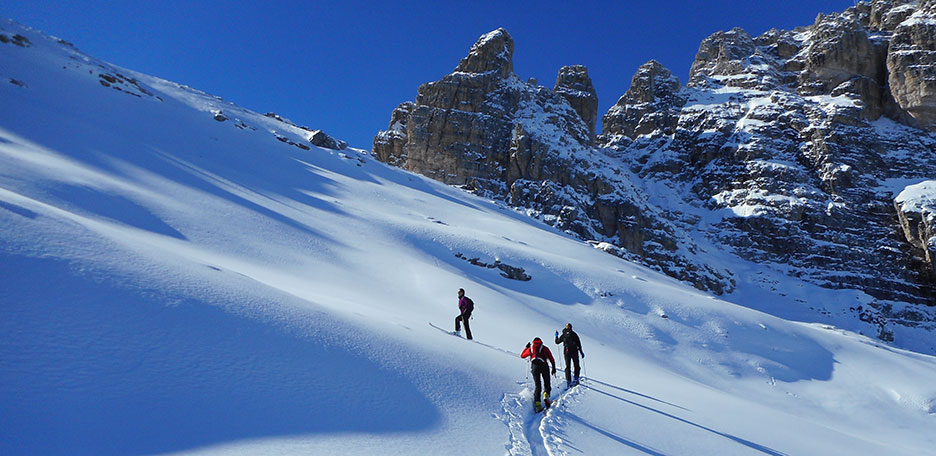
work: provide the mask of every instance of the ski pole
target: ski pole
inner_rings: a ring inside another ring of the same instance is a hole
[[[526,376],[525,379],[525,386],[528,387],[529,387],[529,376],[531,368],[531,360],[528,360],[528,365],[525,371]]]
[[[560,344],[556,344],[557,346],[557,352],[561,354],[563,359],[563,368],[564,372],[567,368],[568,370],[567,360],[565,359],[565,355],[563,351],[564,350],[559,349],[561,348]]]
[[[587,370],[585,362],[583,357],[580,362],[581,362],[583,375],[582,378],[583,379],[587,378]]]

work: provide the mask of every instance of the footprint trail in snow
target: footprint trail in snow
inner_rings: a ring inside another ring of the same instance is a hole
[[[542,413],[532,413],[532,390],[522,382],[524,389],[519,393],[506,393],[502,399],[503,414],[499,417],[508,428],[508,440],[505,446],[508,456],[555,456],[568,454],[562,447],[567,446],[563,429],[565,420],[564,413],[571,405],[579,401],[578,397],[583,393],[584,389],[580,388],[565,389],[559,387],[559,393],[549,409]]]

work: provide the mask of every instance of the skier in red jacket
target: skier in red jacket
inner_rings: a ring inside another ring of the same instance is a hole
[[[550,405],[550,393],[551,389],[549,373],[549,367],[547,360],[552,364],[551,374],[556,374],[556,365],[553,356],[548,348],[543,344],[541,339],[537,337],[531,343],[527,343],[525,348],[521,355],[521,358],[531,357],[531,371],[533,375],[535,385],[534,398],[534,411],[539,412]],[[540,397],[541,390],[543,393],[543,400],[545,404],[541,404]]]

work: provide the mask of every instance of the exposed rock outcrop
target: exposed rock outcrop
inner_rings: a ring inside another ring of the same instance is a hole
[[[16,34],[11,36],[4,34],[0,34],[0,43],[7,43],[22,47],[30,47],[32,44],[28,38],[20,34]]]
[[[706,87],[713,83],[726,85],[731,87],[754,88],[763,85],[762,81],[750,76],[758,76],[761,62],[754,59],[758,56],[754,41],[747,32],[738,27],[726,32],[720,31],[703,40],[690,69],[689,86]],[[774,86],[777,81],[773,78],[767,83]]]
[[[908,242],[916,248],[919,253],[921,273],[936,281],[936,181],[932,180],[906,187],[896,198],[894,202],[903,232]]]
[[[406,101],[393,110],[390,123],[387,130],[382,131],[377,134],[374,139],[372,153],[381,161],[397,166],[404,166],[406,159],[406,154],[405,147],[408,138],[407,133],[407,121],[415,106],[413,102]]]
[[[639,135],[648,134],[659,130],[666,134],[673,134],[678,118],[678,111],[685,103],[685,97],[681,95],[679,79],[659,63],[651,60],[640,67],[632,78],[630,88],[602,118],[603,122],[602,135],[621,136],[633,139]]]
[[[587,67],[580,65],[562,67],[559,71],[553,91],[565,98],[586,124],[587,131],[593,133],[596,125],[598,108],[598,98],[591,79],[588,75]]]
[[[842,13],[821,15],[813,25],[792,31],[771,30],[754,39],[739,29],[714,34],[702,42],[686,88],[678,90],[678,96],[645,96],[654,107],[638,111],[639,102],[620,102],[605,115],[605,132],[598,144],[614,149],[644,181],[658,183],[657,188],[672,188],[666,205],[690,195],[684,210],[691,213],[693,206],[705,206],[722,215],[714,224],[690,226],[742,257],[756,262],[782,264],[800,277],[826,287],[859,289],[877,299],[870,305],[881,312],[874,319],[915,325],[920,321],[887,302],[936,303],[936,282],[927,268],[914,267],[922,241],[915,237],[910,246],[902,236],[895,236],[897,214],[892,207],[893,194],[882,190],[893,179],[919,179],[936,176],[936,136],[915,129],[925,117],[924,95],[914,102],[895,100],[901,88],[887,86],[895,77],[912,78],[912,71],[896,77],[888,66],[894,54],[922,60],[917,81],[923,86],[936,66],[915,53],[927,54],[922,33],[902,52],[900,33],[915,24],[926,27],[933,15],[927,2],[878,1],[860,4]],[[645,114],[676,120],[638,130],[646,121]],[[645,86],[636,82],[649,69],[641,67],[631,88]],[[682,97],[678,103],[661,101]],[[621,99],[636,98],[630,92]]]
[[[597,97],[585,66],[567,66],[560,69],[553,91],[537,85],[532,81],[524,83],[512,71],[513,41],[502,28],[480,37],[452,74],[419,87],[415,103],[401,105],[393,112],[390,128],[375,136],[373,153],[379,159],[445,182],[507,200],[510,204],[526,208],[554,226],[587,239],[611,240],[627,249],[625,254],[705,289],[720,293],[732,288],[730,275],[707,265],[687,252],[701,252],[698,246],[657,209],[647,204],[646,199],[628,180],[628,171],[615,159],[592,147],[597,109]]]
[[[419,87],[416,100],[406,120],[406,141],[403,154],[405,158],[403,167],[450,184],[463,185],[477,178],[486,179],[503,175],[512,125],[506,117],[511,95],[507,82],[512,76],[513,40],[505,30],[498,29],[481,37],[472,47],[468,55],[459,63],[454,72],[437,81],[424,84]]]
[[[887,53],[887,41],[869,33],[868,29],[863,25],[863,15],[854,8],[840,14],[820,15],[809,31],[809,42],[804,51],[802,58],[805,68],[799,75],[798,90],[806,95],[828,94],[844,83],[865,80],[867,85],[877,88],[883,88],[886,83],[886,69],[884,64]],[[881,99],[881,94],[874,94],[874,98]]]
[[[308,139],[310,143],[316,146],[334,150],[342,150],[348,147],[346,142],[335,139],[321,130],[311,130]]]
[[[895,28],[888,50],[886,64],[889,76],[888,80],[892,94],[900,108],[904,110],[923,127],[932,130],[936,130],[936,1],[924,2],[920,4],[920,9],[911,14]]]

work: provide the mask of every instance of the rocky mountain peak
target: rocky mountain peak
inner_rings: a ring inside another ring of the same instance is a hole
[[[655,60],[650,60],[639,67],[632,78],[630,87],[620,99],[632,103],[647,103],[662,99],[669,99],[675,97],[681,87],[679,79],[668,69]]]
[[[454,73],[420,86],[415,103],[401,105],[394,111],[390,129],[376,134],[373,153],[380,159],[450,184],[461,185],[486,196],[503,199],[515,206],[524,207],[555,227],[590,240],[611,241],[619,247],[602,243],[609,252],[634,259],[647,258],[661,270],[719,294],[732,287],[729,275],[702,264],[699,247],[656,209],[648,205],[645,197],[627,179],[628,172],[611,157],[593,147],[598,98],[584,65],[565,66],[560,70],[553,91],[502,72],[513,48],[506,32],[496,31],[481,37]],[[661,71],[658,93],[662,96],[678,88],[678,83],[668,71]],[[690,259],[682,255],[691,251]]]
[[[499,29],[482,36],[472,47],[453,72],[436,81],[421,84],[414,104],[401,106],[395,111],[391,129],[375,136],[374,153],[381,159],[451,184],[468,185],[507,195],[505,186],[532,173],[538,176],[550,175],[540,161],[519,163],[511,151],[520,145],[535,147],[541,126],[556,130],[551,136],[562,136],[570,143],[584,146],[592,141],[594,130],[589,131],[583,117],[597,117],[597,106],[589,107],[589,92],[578,90],[592,86],[585,67],[570,67],[560,72],[561,83],[554,92],[534,84],[522,82],[512,71],[513,40],[505,30]],[[580,104],[581,114],[570,105],[570,100]],[[405,126],[405,131],[393,131],[392,125]]]
[[[877,299],[860,311],[863,321],[896,321],[915,326],[922,315],[885,302],[934,303],[933,257],[926,249],[930,231],[903,229],[899,240],[894,234],[899,217],[909,226],[920,225],[921,217],[893,203],[894,191],[884,191],[894,180],[912,183],[936,175],[936,137],[916,128],[931,128],[936,47],[935,17],[928,2],[882,1],[860,3],[844,12],[818,16],[814,24],[791,31],[771,30],[753,40],[740,29],[715,33],[701,43],[688,86],[679,90],[685,104],[661,103],[626,117],[642,104],[624,99],[606,114],[605,130],[615,133],[641,131],[628,135],[603,135],[598,144],[614,148],[644,181],[665,183],[697,204],[730,212],[712,227],[709,235],[741,257],[758,262],[778,262],[797,271],[800,276],[823,286],[858,289]],[[670,119],[655,124],[647,119]]]
[[[502,28],[498,29],[481,36],[471,47],[468,55],[462,59],[456,68],[454,72],[475,73],[492,73],[501,78],[506,78],[513,73],[513,63],[514,41],[508,32]]]
[[[632,79],[630,87],[618,101],[603,117],[602,135],[621,135],[632,139],[639,135],[646,134],[660,129],[671,132],[675,126],[676,116],[672,109],[682,106],[686,100],[680,94],[680,81],[671,71],[655,60],[650,60],[639,67]]]
[[[756,47],[753,39],[747,32],[740,28],[735,28],[729,31],[720,31],[706,38],[701,44],[691,67],[688,85],[693,86],[705,85],[708,79],[717,76],[731,76],[746,73],[749,66],[748,58],[754,54]]]
[[[589,132],[594,132],[597,119],[598,98],[592,81],[585,66],[581,65],[563,66],[559,71],[553,92],[565,98],[586,124]]]

